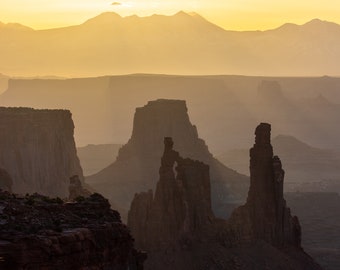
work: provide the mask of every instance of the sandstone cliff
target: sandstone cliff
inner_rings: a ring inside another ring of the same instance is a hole
[[[73,175],[79,175],[80,179],[83,180],[82,170],[76,152],[75,144],[73,136],[74,132],[74,127],[70,112],[65,110],[36,110],[28,108],[2,108],[0,110],[0,129],[1,133],[0,142],[0,167],[4,168],[12,178],[13,182],[13,192],[18,193],[32,193],[36,192],[47,195],[53,196],[68,197],[69,178]]]
[[[211,210],[209,166],[201,162],[182,158],[177,151],[172,150],[173,141],[169,138],[164,138],[165,145],[155,194],[151,191],[144,193],[136,194],[131,206],[128,217],[128,224],[135,239],[137,248],[142,248],[148,252],[148,258],[145,265],[146,270],[166,269],[187,270],[201,269],[222,270],[226,269],[259,270],[267,269],[276,270],[320,270],[321,268],[313,259],[304,252],[300,245],[301,235],[301,230],[297,217],[292,217],[285,203],[282,192],[284,172],[278,157],[273,157],[273,151],[270,142],[270,125],[262,124],[256,129],[256,142],[251,151],[251,184],[246,204],[235,210],[228,221],[215,218]]]
[[[0,269],[22,270],[20,269],[73,270],[77,269],[82,270],[90,269],[97,270],[103,269],[122,270],[142,270],[145,254],[136,251],[133,246],[133,240],[127,227],[121,223],[119,213],[111,209],[107,200],[98,194],[94,194],[87,198],[77,202],[64,204],[62,200],[49,198],[38,194],[22,197],[16,197],[15,195],[0,191]]]
[[[163,137],[172,137],[176,143],[177,148],[184,156],[202,161],[210,166],[212,199],[213,207],[216,214],[223,216],[226,214],[219,211],[222,206],[229,203],[235,203],[240,204],[244,202],[249,184],[248,178],[226,167],[216,160],[209,151],[207,146],[203,140],[199,138],[196,126],[190,123],[186,102],[181,100],[158,100],[154,101],[150,101],[146,106],[136,109],[132,135],[128,143],[121,148],[116,161],[112,164],[98,173],[86,178],[86,182],[93,186],[96,190],[108,197],[113,205],[124,215],[128,210],[134,193],[144,191],[154,187],[158,178],[157,174],[159,163],[162,153]]]

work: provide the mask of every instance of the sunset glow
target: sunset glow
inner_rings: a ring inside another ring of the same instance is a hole
[[[236,0],[224,1],[218,0],[158,1],[146,0],[138,1],[130,0],[122,1],[94,0],[60,0],[56,1],[44,0],[29,0],[25,1],[15,0],[2,0],[0,3],[0,21],[5,23],[16,22],[29,26],[35,29],[53,28],[83,23],[84,21],[101,13],[109,11],[116,12],[122,16],[136,15],[143,16],[148,16],[154,14],[158,14],[171,15],[181,10],[189,12],[193,11],[200,14],[210,21],[226,29],[239,30],[263,30],[277,27],[287,22],[302,24],[314,18],[340,23],[340,19],[338,15],[340,11],[340,0],[309,1],[277,0],[279,1],[252,0]]]

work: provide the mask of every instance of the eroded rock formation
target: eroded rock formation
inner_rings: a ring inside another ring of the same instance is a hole
[[[320,266],[301,249],[301,229],[297,217],[292,217],[283,197],[283,182],[284,172],[279,158],[273,156],[273,150],[270,141],[270,124],[260,124],[256,130],[256,143],[250,152],[251,158],[251,186],[246,204],[235,210],[228,221],[215,218],[211,208],[209,166],[201,162],[182,158],[177,151],[173,151],[173,142],[171,138],[164,138],[164,151],[159,172],[159,179],[154,195],[151,189],[147,192],[136,194],[131,206],[128,217],[128,224],[136,241],[136,247],[148,251],[148,258],[145,265],[147,270],[169,269],[184,270],[194,270],[199,269],[222,270],[228,269],[257,270],[269,269],[274,270],[321,270]]]
[[[72,203],[65,203],[60,199],[53,199],[37,194],[20,197],[0,191],[0,269],[9,269],[13,270],[26,269],[46,269],[53,270],[60,269],[71,270],[78,269],[83,270],[87,269],[142,270],[145,254],[138,252],[134,249],[133,240],[127,227],[121,222],[119,213],[111,209],[107,200],[97,193],[80,201]]]
[[[209,166],[201,162],[182,158],[177,151],[173,151],[173,139],[167,136],[164,140],[165,147],[159,171],[160,176],[154,196],[152,191],[145,193],[136,194],[131,206],[128,216],[128,225],[136,239],[137,247],[143,249],[158,248],[188,237],[192,237],[196,233],[200,232],[206,225],[211,223],[214,218],[211,208]],[[176,167],[174,172],[175,162]]]
[[[36,110],[28,108],[2,108],[0,110],[0,129],[1,133],[0,142],[0,167],[5,169],[11,175],[13,182],[13,192],[23,194],[36,192],[51,196],[68,197],[69,178],[73,175],[78,175],[83,182],[83,176],[76,150],[73,135],[74,131],[74,127],[70,112],[66,110]]]
[[[224,216],[227,213],[219,211],[225,204],[232,203],[239,205],[245,201],[247,192],[249,185],[249,180],[246,176],[239,174],[235,171],[228,168],[223,165],[213,157],[204,141],[199,138],[196,126],[190,123],[186,102],[182,100],[162,100],[149,101],[146,106],[136,109],[132,135],[128,143],[121,148],[116,161],[112,164],[95,175],[86,178],[86,182],[93,186],[94,189],[105,195],[121,212],[127,213],[134,194],[140,192],[151,189],[155,186],[158,178],[158,171],[159,161],[162,155],[163,141],[164,137],[172,137],[176,143],[176,147],[183,156],[202,161],[210,166],[212,199],[213,208],[216,213]]]
[[[300,247],[301,241],[301,228],[297,217],[292,217],[283,196],[283,191],[284,171],[279,157],[273,155],[273,149],[270,141],[271,127],[268,123],[262,123],[256,128],[255,135],[255,144],[250,150],[250,176],[251,182],[248,196],[246,204],[235,210],[229,220],[232,229],[236,235],[235,241],[252,241],[260,239],[278,247],[291,246]]]

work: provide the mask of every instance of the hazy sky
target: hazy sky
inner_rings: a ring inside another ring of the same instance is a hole
[[[155,13],[160,14],[172,15],[181,9],[188,12],[194,11],[202,15],[207,19],[227,29],[244,30],[268,29],[277,27],[286,22],[290,22],[301,24],[315,18],[336,22],[340,24],[340,0],[223,0],[172,0],[174,1],[162,0],[157,1],[149,0],[124,0],[115,2],[103,0],[0,0],[0,21],[5,23],[12,22],[18,22],[37,29],[79,24],[90,18],[107,11],[113,11],[118,13],[123,16],[135,14],[142,16],[150,15]]]

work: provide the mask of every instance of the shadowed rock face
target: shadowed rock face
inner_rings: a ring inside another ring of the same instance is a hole
[[[229,221],[233,231],[237,231],[237,234],[243,236],[237,240],[244,241],[252,241],[256,239],[261,239],[275,246],[281,247],[292,245],[299,248],[301,244],[301,228],[297,217],[292,217],[290,213],[290,209],[286,207],[286,202],[283,197],[283,191],[284,171],[280,160],[277,156],[273,156],[273,149],[270,140],[271,125],[262,122],[256,129],[255,134],[255,144],[250,150],[250,176],[251,182],[248,196],[247,203],[234,211]]]
[[[123,216],[128,210],[134,194],[154,187],[158,178],[159,161],[162,155],[163,141],[164,137],[172,137],[176,143],[176,148],[180,151],[182,155],[193,159],[202,161],[210,166],[212,203],[214,212],[218,215],[220,207],[226,203],[235,202],[239,204],[244,203],[249,184],[249,180],[246,176],[239,174],[235,171],[228,168],[223,165],[213,157],[204,141],[199,138],[196,126],[192,125],[189,118],[185,101],[179,100],[162,100],[149,101],[146,106],[136,109],[132,135],[128,143],[121,148],[116,161],[112,164],[98,173],[86,178],[86,182],[92,186],[96,190],[103,194],[110,199],[111,203],[119,209]],[[226,213],[221,213],[222,217]]]
[[[68,197],[69,178],[73,175],[78,175],[83,182],[83,176],[76,150],[73,135],[74,127],[70,112],[65,110],[36,110],[28,108],[0,108],[0,129],[1,133],[0,142],[0,167],[4,168],[11,176],[13,181],[13,192],[18,193],[32,193],[37,192],[46,195],[53,196]]]
[[[251,151],[251,185],[247,202],[233,212],[231,218],[227,221],[215,218],[211,210],[209,169],[208,165],[201,162],[182,158],[177,151],[173,151],[173,142],[171,138],[164,138],[164,151],[159,172],[159,179],[154,195],[151,189],[147,192],[136,194],[132,202],[128,217],[128,224],[135,239],[137,247],[147,251],[148,257],[145,266],[147,270],[165,269],[188,270],[204,269],[219,270],[231,269],[256,270],[270,269],[275,270],[321,270],[320,266],[304,252],[300,245],[301,237],[301,229],[297,217],[292,217],[285,203],[282,192],[284,172],[278,157],[274,157],[272,148],[270,144],[270,124],[261,124],[256,130],[256,142]]]
[[[10,192],[12,191],[12,187],[13,181],[11,177],[6,170],[0,168],[0,189],[6,191]]]
[[[183,239],[199,232],[214,219],[211,206],[209,166],[201,162],[188,159],[183,159],[178,152],[173,150],[173,140],[169,137],[164,138],[164,151],[159,172],[160,177],[157,186],[154,197],[152,191],[145,193],[136,194],[131,206],[128,216],[128,225],[136,239],[136,243],[137,247],[145,250],[154,249],[165,246],[172,242],[174,243],[180,239]],[[176,172],[173,170],[176,162]]]
[[[107,200],[97,193],[80,201],[72,203],[65,203],[60,199],[51,198],[36,194],[23,197],[0,191],[0,269],[10,269],[14,270],[29,269],[63,269],[67,270],[84,269],[142,270],[145,254],[137,252],[134,248],[133,240],[127,227],[121,222],[119,213],[111,209]]]

